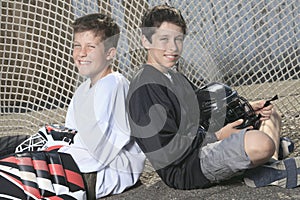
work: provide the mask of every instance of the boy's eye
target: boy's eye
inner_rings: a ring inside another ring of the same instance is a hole
[[[80,47],[80,45],[78,44],[74,44],[73,47],[76,48]]]
[[[183,38],[179,37],[180,38],[176,38],[177,41],[183,41]]]
[[[160,40],[164,41],[168,40],[168,38],[161,38]]]

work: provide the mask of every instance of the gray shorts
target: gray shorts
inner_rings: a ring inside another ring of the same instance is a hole
[[[233,134],[229,137],[221,141],[217,141],[216,137],[209,137],[209,141],[205,140],[204,145],[200,150],[199,156],[200,160],[201,166],[202,171],[205,177],[211,181],[211,183],[217,183],[224,180],[227,180],[232,177],[240,174],[246,169],[250,168],[251,162],[249,158],[246,154],[244,148],[244,138],[246,130],[240,130],[242,131],[236,134]]]

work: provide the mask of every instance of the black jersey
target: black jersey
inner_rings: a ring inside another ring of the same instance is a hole
[[[161,178],[168,186],[179,189],[188,189],[201,188],[207,186],[209,182],[202,173],[200,165],[199,152],[205,133],[202,128],[199,128],[199,108],[197,99],[194,89],[189,81],[181,74],[170,70],[168,76],[162,73],[150,65],[144,65],[131,82],[127,100],[128,111],[132,135],[135,139]]]

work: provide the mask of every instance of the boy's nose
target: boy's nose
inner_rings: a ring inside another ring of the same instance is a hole
[[[85,48],[81,48],[80,52],[79,53],[80,56],[86,56],[87,54],[87,52]]]
[[[169,43],[168,48],[169,50],[176,51],[178,48],[176,42],[173,40],[172,39]]]

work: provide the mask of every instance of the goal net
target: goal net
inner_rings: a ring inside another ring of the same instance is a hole
[[[72,59],[72,31],[69,25],[75,18],[89,13],[100,12],[111,15],[117,22],[121,28],[121,34],[118,51],[118,55],[113,65],[118,69],[129,79],[144,61],[145,53],[139,42],[140,35],[139,26],[141,17],[146,9],[155,5],[166,3],[180,9],[188,24],[188,34],[185,41],[185,50],[179,63],[178,70],[182,71],[189,79],[199,86],[208,81],[220,81],[236,88],[241,95],[253,100],[260,98],[268,98],[277,94],[279,99],[276,103],[277,108],[285,115],[291,124],[296,124],[294,120],[299,119],[300,103],[300,72],[299,28],[300,19],[299,0],[195,0],[64,0],[1,0],[0,7],[0,135],[25,134],[35,133],[39,127],[47,123],[63,124],[67,108],[74,91],[84,79],[78,75]]]

